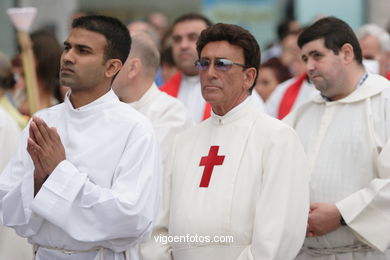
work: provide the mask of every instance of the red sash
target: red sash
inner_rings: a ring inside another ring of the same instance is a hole
[[[180,82],[181,84],[182,77],[180,72],[177,72],[176,74],[172,76],[170,80],[160,87],[160,90],[176,98],[177,98],[180,87]],[[209,105],[206,101],[203,116],[203,120],[208,119],[206,118],[210,117],[211,108],[210,103]]]
[[[386,77],[389,81],[390,79],[390,71],[386,74]]]
[[[304,80],[306,79],[307,75],[305,72],[304,74],[300,75],[287,89],[284,94],[282,99],[281,100],[278,110],[278,119],[283,119],[291,110],[294,104],[303,84]]]

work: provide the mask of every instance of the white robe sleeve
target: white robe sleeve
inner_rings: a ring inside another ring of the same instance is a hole
[[[16,122],[4,111],[0,108],[0,174],[7,164],[11,157],[16,151],[18,144],[21,132]]]
[[[338,202],[336,205],[348,225],[355,233],[357,237],[374,248],[383,252],[390,247],[390,195],[390,141],[388,141],[379,155],[378,162],[377,161],[379,177],[374,179],[373,179],[367,187],[356,192],[344,199]]]
[[[168,236],[169,217],[170,211],[171,185],[172,172],[172,168],[174,160],[175,150],[175,143],[167,161],[164,178],[164,188],[162,206],[160,209],[156,223],[156,224],[153,228],[152,236],[150,240],[140,245],[140,254],[142,260],[172,260],[172,248],[168,243],[164,244],[154,238],[158,236]]]
[[[64,160],[58,165],[44,184],[33,200],[32,207],[33,212],[62,229],[74,239],[85,242],[109,241],[114,251],[119,251],[150,234],[153,220],[158,209],[161,187],[161,161],[157,142],[152,133],[140,133],[143,131],[137,131],[137,135],[133,134],[124,149],[114,175],[111,188],[104,188],[92,182],[88,177],[88,173],[80,172],[71,162]]]
[[[26,127],[21,137],[19,146],[15,155],[7,165],[0,177],[0,211],[2,223],[6,226],[13,227],[20,236],[27,237],[34,235],[37,233],[44,219],[31,211],[30,206],[33,200],[34,188],[33,172],[34,172],[33,164],[29,155],[26,149],[27,145],[28,131],[28,127]]]
[[[285,127],[274,134],[268,143],[262,159],[264,167],[263,170],[262,190],[256,206],[256,213],[251,245],[246,248],[240,255],[237,260],[289,260],[294,258],[298,253],[303,243],[305,237],[308,213],[309,209],[309,180],[306,157],[302,146],[295,132],[290,127]]]

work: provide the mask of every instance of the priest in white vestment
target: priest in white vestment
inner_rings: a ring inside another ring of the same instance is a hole
[[[199,70],[202,87],[202,94],[211,105],[213,110],[211,118],[177,136],[167,166],[168,179],[166,180],[164,206],[151,240],[142,250],[143,259],[208,260],[216,259],[233,260],[248,260],[252,259],[285,260],[293,259],[299,251],[304,240],[309,203],[307,165],[306,156],[294,130],[283,123],[257,110],[248,97],[255,84],[260,58],[260,50],[255,38],[247,31],[237,25],[217,24],[203,31],[198,42],[198,54],[200,58],[196,63]]]
[[[321,94],[288,116],[286,120],[297,130],[309,159],[311,177],[310,186],[310,199],[311,203],[308,221],[307,236],[302,250],[297,259],[302,260],[312,259],[321,260],[383,260],[390,259],[390,150],[390,82],[381,76],[367,73],[362,63],[362,57],[359,43],[351,28],[345,22],[333,17],[328,17],[320,20],[305,30],[300,36],[298,42],[302,52],[302,58],[306,65],[308,75]]]
[[[19,235],[27,238],[36,248],[36,260],[115,260],[138,259],[134,246],[149,237],[159,204],[159,194],[161,182],[161,163],[158,144],[151,126],[145,117],[129,106],[121,102],[110,88],[113,77],[119,72],[129,53],[131,40],[127,29],[118,19],[101,16],[84,16],[73,21],[71,34],[64,43],[65,47],[61,59],[61,84],[71,88],[63,103],[38,112],[32,119],[22,135],[18,150],[0,177],[0,217],[4,225],[14,228]]]
[[[160,145],[163,157],[164,165],[171,149],[175,135],[193,125],[193,122],[189,115],[188,111],[180,101],[159,90],[154,82],[155,76],[160,63],[160,57],[158,49],[151,37],[147,33],[140,31],[131,31],[132,42],[129,57],[113,83],[113,89],[121,101],[127,103],[147,117],[150,121],[153,127]]]

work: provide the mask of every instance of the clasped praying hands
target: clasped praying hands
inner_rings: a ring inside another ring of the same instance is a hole
[[[55,127],[48,127],[46,123],[41,119],[34,116],[30,124],[29,132],[29,136],[28,140],[27,149],[31,157],[35,167],[34,172],[34,181],[35,195],[39,190],[44,182],[57,166],[60,162],[66,159],[65,154],[65,150],[58,133]]]

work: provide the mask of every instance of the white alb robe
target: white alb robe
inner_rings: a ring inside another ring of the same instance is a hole
[[[292,83],[298,79],[296,78],[291,78],[279,84],[276,89],[272,92],[270,96],[265,103],[268,115],[272,116],[277,118],[278,116],[279,107],[285,93]],[[312,83],[311,84],[308,80],[304,80],[300,90],[291,109],[290,113],[296,110],[300,106],[305,103],[311,100],[314,96],[318,94],[319,92]]]
[[[130,105],[149,119],[153,127],[158,140],[160,144],[164,165],[171,149],[175,135],[193,125],[193,122],[189,115],[187,110],[181,102],[158,89],[154,83],[138,101],[130,103]]]
[[[258,111],[251,102],[245,102],[221,117],[214,114],[208,119],[200,124],[177,135],[167,168],[167,174],[172,177],[166,181],[164,208],[156,227],[155,234],[178,236],[211,236],[233,236],[234,242],[196,243],[176,243],[169,246],[152,239],[147,247],[143,248],[143,260],[171,259],[171,253],[174,260],[212,260],[216,259],[233,260],[249,260],[256,259],[289,260],[296,256],[304,240],[309,203],[307,163],[304,151],[294,130],[281,122]],[[212,146],[217,147],[216,156],[224,156],[223,163],[214,166],[208,187],[199,187],[205,168],[211,165],[201,163],[210,152]]]
[[[13,154],[15,153],[17,148],[21,132],[16,122],[12,118],[4,109],[0,107],[0,174],[2,170],[3,170]]]
[[[182,75],[182,78],[177,98],[183,103],[188,110],[191,116],[195,123],[199,123],[203,120],[205,105],[205,101],[201,93],[200,79],[198,75],[194,76],[188,76]]]
[[[345,260],[360,259],[381,260],[390,259],[390,189],[390,84],[388,80],[378,75],[370,74],[363,84],[348,96],[340,100],[332,102],[327,102],[319,95],[284,119],[297,130],[309,159],[311,173],[310,190],[311,202],[335,203],[340,212],[348,225],[323,236],[311,238],[306,238],[303,250],[314,251],[306,248],[314,248],[325,252],[324,248],[337,251],[342,250],[352,251],[350,247],[363,247],[355,252],[313,258],[308,253],[302,252],[297,259]]]
[[[0,107],[0,174],[13,154],[16,152],[21,132],[16,122],[7,112]],[[15,232],[15,231],[0,224],[0,259],[8,259],[17,260],[32,259],[33,251],[32,246],[27,243],[26,239],[19,237]]]
[[[265,103],[259,93],[254,89],[253,89],[251,94],[250,97],[251,103],[252,101],[254,105],[258,110],[259,111],[266,113],[266,108]]]
[[[158,209],[161,172],[161,162],[158,145],[152,127],[146,118],[125,103],[120,102],[112,90],[91,103],[74,110],[68,95],[63,103],[36,113],[51,127],[56,127],[66,151],[66,159],[56,167],[34,198],[33,174],[34,170],[33,163],[26,149],[28,134],[28,127],[25,129],[16,155],[7,166],[0,178],[0,215],[4,224],[14,228],[19,235],[27,237],[30,243],[39,245],[36,260],[85,260],[100,259],[101,253],[97,251],[69,254],[52,248],[76,251],[104,248],[105,259],[124,259],[123,251],[129,249],[139,241],[148,237],[151,230],[153,220]]]

